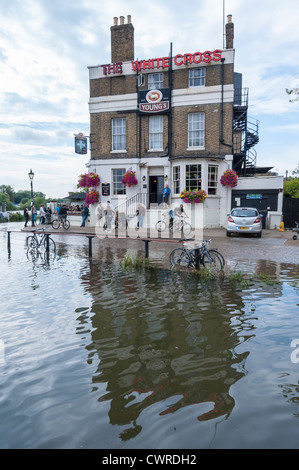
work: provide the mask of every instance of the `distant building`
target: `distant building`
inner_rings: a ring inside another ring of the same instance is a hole
[[[204,223],[206,227],[217,227],[225,224],[226,216],[232,205],[241,203],[242,180],[251,180],[245,184],[245,200],[247,193],[252,195],[247,205],[266,205],[265,210],[280,211],[278,196],[281,180],[268,184],[266,189],[275,191],[274,202],[263,201],[263,183],[258,185],[258,196],[254,198],[257,172],[264,174],[272,168],[257,168],[254,147],[258,142],[258,123],[248,119],[248,89],[242,89],[242,74],[234,72],[234,25],[230,14],[226,26],[226,48],[209,51],[182,51],[177,55],[172,55],[172,43],[168,55],[137,60],[134,56],[134,28],[129,15],[126,24],[124,17],[114,18],[114,24],[111,28],[111,63],[89,67],[90,101],[89,99],[91,157],[87,167],[101,176],[100,197],[102,202],[110,200],[114,207],[125,207],[129,200],[144,203],[147,207],[161,203],[163,186],[167,183],[171,190],[170,202],[174,204],[180,203],[180,192],[185,189],[203,189],[209,195],[204,204]],[[235,189],[219,184],[222,173],[228,169],[235,169],[240,177],[240,184]],[[136,173],[137,185],[126,188],[122,182],[123,174],[130,169]]]

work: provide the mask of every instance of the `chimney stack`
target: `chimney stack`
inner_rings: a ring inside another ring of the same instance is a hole
[[[232,23],[232,15],[227,15],[226,34],[226,49],[231,49],[235,46],[233,46],[234,40],[234,23]]]
[[[127,23],[125,24],[124,20],[125,20],[124,16],[120,16],[120,21],[118,25],[118,18],[114,16],[114,24],[111,28],[111,63],[124,62],[134,60],[134,28],[131,22],[131,15],[127,15]]]

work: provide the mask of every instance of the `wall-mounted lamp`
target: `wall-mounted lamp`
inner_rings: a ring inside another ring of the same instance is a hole
[[[143,176],[142,179],[143,182],[146,181],[146,176]]]
[[[166,181],[168,180],[168,176],[166,175],[164,178],[165,182]]]

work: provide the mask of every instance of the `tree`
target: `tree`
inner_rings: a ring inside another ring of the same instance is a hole
[[[284,181],[284,195],[287,195],[292,198],[299,198],[299,178],[291,178],[289,179]]]
[[[0,184],[0,191],[1,193],[5,193],[9,195],[9,198],[11,202],[14,202],[14,190],[10,185],[6,185],[2,184],[1,186]]]
[[[299,88],[294,88],[289,90],[287,89],[286,88],[286,93],[290,95],[294,95],[295,96],[294,98],[289,100],[290,102],[294,102],[299,100]]]

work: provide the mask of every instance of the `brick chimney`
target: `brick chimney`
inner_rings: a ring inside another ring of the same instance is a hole
[[[111,28],[111,63],[124,62],[134,60],[134,28],[131,22],[131,15],[127,15],[127,24],[124,23],[124,16],[120,16],[118,23],[118,18],[114,16],[114,24]]]
[[[235,46],[233,46],[234,40],[234,25],[232,22],[232,15],[227,15],[226,34],[226,49],[231,49]]]

